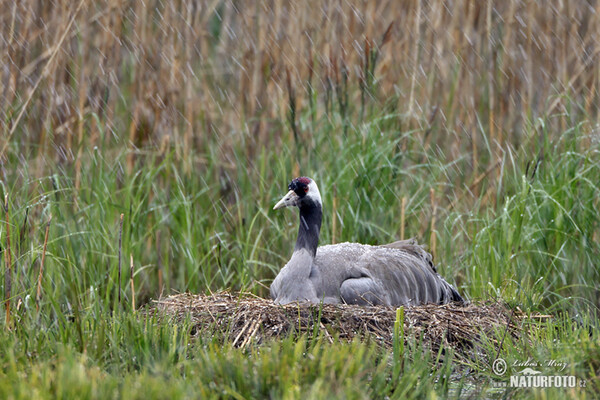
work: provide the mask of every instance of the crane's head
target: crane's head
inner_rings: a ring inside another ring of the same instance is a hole
[[[288,186],[289,192],[274,206],[274,210],[286,207],[295,206],[299,208],[306,204],[317,203],[320,207],[321,203],[321,196],[317,185],[312,179],[305,177],[299,177],[292,180]]]

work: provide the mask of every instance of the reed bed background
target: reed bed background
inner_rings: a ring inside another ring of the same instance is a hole
[[[133,171],[138,152],[149,146],[167,155],[173,149],[188,174],[205,166],[207,149],[218,139],[222,152],[218,157],[226,170],[236,160],[231,150],[240,145],[251,162],[262,147],[280,151],[283,142],[308,147],[323,124],[340,124],[356,131],[367,115],[390,115],[401,133],[413,129],[427,148],[441,145],[450,161],[469,155],[474,175],[483,171],[509,149],[523,146],[536,150],[531,136],[541,126],[537,119],[556,116],[545,128],[563,132],[582,116],[594,120],[598,107],[598,14],[593,2],[470,2],[466,1],[356,2],[324,1],[313,7],[276,0],[250,6],[231,1],[195,2],[47,2],[25,1],[3,6],[2,51],[3,66],[2,108],[3,130],[15,137],[10,143],[31,159],[51,160],[80,166],[85,154],[76,150],[102,144],[128,144],[127,172]],[[298,120],[287,126],[292,102]],[[45,176],[40,166],[35,176]]]
[[[600,245],[600,168],[598,118],[599,94],[600,9],[595,1],[322,1],[313,3],[278,1],[252,3],[233,1],[23,1],[0,4],[0,192],[4,206],[0,237],[3,264],[4,330],[0,339],[5,386],[0,383],[0,394],[29,397],[32,389],[58,396],[81,389],[85,398],[127,392],[125,381],[140,388],[140,396],[154,396],[169,382],[172,397],[194,396],[193,386],[211,392],[210,380],[196,376],[186,383],[179,371],[191,373],[201,361],[215,366],[212,375],[222,396],[304,395],[377,397],[402,394],[419,379],[438,382],[430,392],[414,392],[413,396],[481,393],[481,379],[489,380],[489,366],[470,366],[472,374],[456,375],[461,367],[448,356],[441,368],[443,379],[430,374],[436,355],[403,359],[404,374],[394,367],[378,366],[387,351],[361,344],[335,345],[291,340],[261,354],[259,372],[240,349],[187,350],[187,335],[172,325],[139,321],[130,310],[160,296],[180,292],[207,293],[223,289],[242,290],[266,297],[268,284],[291,254],[296,227],[296,215],[270,211],[291,178],[303,174],[316,179],[324,196],[325,214],[321,243],[356,241],[375,244],[413,236],[430,247],[441,273],[470,299],[504,301],[525,311],[561,316],[545,330],[536,330],[534,343],[506,343],[507,358],[556,357],[567,359],[572,372],[598,386],[598,351],[597,322]],[[336,360],[332,368],[349,383],[333,390],[324,374],[310,372],[302,351]],[[301,366],[294,376],[276,382],[274,370],[286,365],[285,357]],[[365,379],[364,368],[394,377],[395,386]],[[91,385],[71,382],[64,365],[77,365]],[[13,384],[22,373],[37,377],[32,387]],[[344,359],[358,351],[352,374],[344,375]],[[578,352],[554,346],[557,340],[566,345],[579,344]],[[579,395],[579,391],[550,392],[550,396]],[[160,369],[167,374],[157,381],[153,374]],[[490,343],[490,356],[501,353]],[[466,381],[479,383],[464,390]],[[239,386],[227,386],[227,376]]]

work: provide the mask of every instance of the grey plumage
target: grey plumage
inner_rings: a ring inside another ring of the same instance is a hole
[[[362,305],[416,305],[428,303],[445,303],[453,301],[462,302],[462,296],[436,272],[431,255],[413,239],[396,242],[380,246],[373,246],[356,243],[344,243],[317,247],[322,215],[321,199],[317,185],[313,180],[303,177],[294,179],[289,186],[290,190],[274,208],[276,209],[288,206],[297,206],[300,210],[300,220],[298,236],[293,255],[274,280],[270,288],[271,296],[275,302],[282,304],[298,301],[357,304]]]

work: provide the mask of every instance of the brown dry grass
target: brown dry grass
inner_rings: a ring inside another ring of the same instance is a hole
[[[276,150],[281,140],[272,134],[285,121],[290,101],[285,71],[289,72],[298,111],[311,107],[310,93],[318,92],[318,102],[326,106],[314,108],[317,119],[345,98],[352,105],[372,106],[396,113],[404,126],[426,130],[435,125],[438,136],[422,138],[427,146],[436,141],[450,147],[455,155],[470,147],[476,174],[482,144],[477,132],[484,127],[495,150],[522,143],[521,127],[536,116],[561,113],[567,105],[564,96],[570,96],[580,107],[569,114],[585,113],[594,118],[598,110],[599,76],[597,67],[600,38],[600,9],[592,2],[474,1],[323,1],[318,3],[275,1],[252,4],[229,1],[135,1],[113,0],[87,2],[27,0],[3,3],[0,13],[2,76],[0,83],[0,107],[4,153],[7,133],[13,131],[25,154],[41,154],[61,161],[79,163],[81,145],[94,146],[105,137],[127,137],[132,149],[152,143],[163,151],[173,149],[192,166],[202,165],[207,141],[222,140],[222,164],[230,163],[232,146],[250,137],[246,149],[251,156],[260,142]],[[564,129],[568,122],[565,116],[556,119],[557,127]],[[31,96],[21,120],[16,120],[27,98]],[[91,115],[99,116],[99,125]]]

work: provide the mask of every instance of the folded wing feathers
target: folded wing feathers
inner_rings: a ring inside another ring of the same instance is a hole
[[[313,267],[321,271],[321,282],[315,282],[319,287],[316,292],[324,292],[326,297],[334,296],[334,291],[345,302],[368,305],[368,301],[360,302],[361,295],[360,291],[364,290],[363,297],[371,299],[375,297],[382,299],[378,304],[395,305],[409,305],[429,303],[445,303],[451,301],[462,301],[456,290],[437,273],[432,261],[432,256],[413,239],[409,239],[380,246],[371,246],[354,243],[345,243],[320,247]],[[350,299],[345,299],[340,290],[343,286],[346,294],[351,293]],[[371,294],[367,297],[367,291]]]

